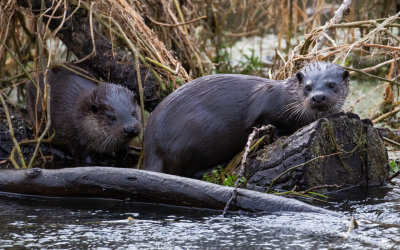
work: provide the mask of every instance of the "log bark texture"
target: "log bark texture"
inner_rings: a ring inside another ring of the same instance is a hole
[[[382,185],[388,181],[388,158],[386,149],[378,130],[374,128],[370,120],[360,120],[357,115],[350,113],[340,113],[317,121],[301,129],[289,137],[282,137],[272,144],[268,145],[251,157],[249,161],[249,175],[248,186],[253,189],[266,190],[274,179],[285,171],[296,166],[301,166],[277,179],[273,188],[290,190],[295,187],[299,190],[306,190],[313,187],[336,184],[344,187],[358,185],[366,186],[371,185]]]
[[[134,57],[129,54],[125,51],[113,47],[110,41],[105,37],[93,25],[94,41],[96,53],[78,65],[88,70],[94,75],[102,78],[109,82],[120,84],[127,87],[138,94],[138,87]],[[93,44],[90,29],[89,19],[86,11],[80,9],[66,20],[62,27],[58,32],[57,35],[69,49],[79,58],[83,58],[93,52]],[[161,100],[158,82],[145,66],[140,66],[141,79],[143,84],[145,108],[151,112]],[[17,0],[18,4],[23,7],[28,8],[32,6],[31,10],[33,14],[40,15],[41,0]],[[53,30],[57,29],[61,25],[62,18],[52,18],[49,23],[49,28]],[[62,4],[53,15],[62,17],[64,8]],[[46,8],[50,8],[55,6],[52,0],[44,0]],[[69,16],[72,12],[71,7],[69,7],[65,16]],[[44,21],[47,22],[48,18],[44,17]]]
[[[188,178],[141,170],[106,167],[79,167],[75,168],[67,168],[56,170],[48,170],[35,168],[30,170],[0,170],[0,191],[23,194],[65,197],[96,197],[124,199],[128,198],[140,202],[147,202],[215,209],[222,210],[231,196],[233,188]],[[279,212],[283,211],[337,214],[328,210],[317,207],[292,199],[244,189],[238,189],[238,196],[230,210],[241,210],[253,212]]]

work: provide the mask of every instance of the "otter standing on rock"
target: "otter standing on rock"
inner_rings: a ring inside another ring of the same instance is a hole
[[[307,65],[290,78],[283,80],[271,80],[259,77],[243,75],[227,74],[210,75],[196,79],[179,88],[160,103],[152,113],[148,121],[144,139],[144,148],[143,169],[191,177],[198,170],[211,167],[227,161],[243,149],[249,135],[254,127],[271,124],[275,126],[279,135],[287,135],[325,115],[340,111],[348,92],[349,73],[336,64],[321,62],[315,62]]]
[[[134,93],[125,87],[116,84],[106,83],[99,85],[91,81],[81,77],[63,68],[55,68],[50,70],[47,75],[47,79],[51,87],[50,97],[51,123],[56,133],[55,137],[53,141],[79,159],[91,162],[93,156],[105,154],[110,156],[114,153],[120,155],[127,152],[128,143],[134,137],[140,134],[142,129],[141,124],[141,114]],[[30,118],[35,126],[35,114],[37,111],[37,119],[41,119],[42,115],[42,110],[41,106],[42,98],[39,98],[39,103],[36,111],[35,108],[37,90],[32,82],[28,82],[26,87],[27,91],[27,106]],[[43,75],[40,74],[39,81],[40,86],[43,91]]]

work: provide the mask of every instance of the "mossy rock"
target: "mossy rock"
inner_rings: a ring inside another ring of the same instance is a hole
[[[266,146],[249,159],[249,174],[248,187],[259,190],[266,190],[275,178],[289,169],[294,168],[275,181],[273,189],[279,189],[290,190],[296,187],[296,190],[305,190],[316,186],[337,185],[343,187],[355,186],[382,185],[388,181],[388,157],[386,148],[378,130],[374,128],[370,120],[360,120],[357,115],[350,113],[339,113],[319,120],[299,130],[293,135],[286,137],[282,137],[272,144]]]

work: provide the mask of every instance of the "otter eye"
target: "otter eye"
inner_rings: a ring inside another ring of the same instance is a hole
[[[305,88],[307,91],[311,91],[311,89],[312,89],[310,85],[306,85]]]
[[[113,121],[117,120],[116,119],[115,115],[111,112],[109,111],[105,111],[105,113],[104,113],[108,120],[113,122]]]
[[[134,118],[136,116],[136,112],[132,112],[131,114]]]
[[[116,117],[112,115],[107,115],[107,118],[111,121],[115,121],[116,119]]]
[[[331,82],[332,83],[328,83],[328,88],[333,89],[335,87],[335,83]]]

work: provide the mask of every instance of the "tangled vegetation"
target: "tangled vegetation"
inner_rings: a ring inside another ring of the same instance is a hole
[[[395,1],[381,0],[349,1],[319,0],[315,1],[299,0],[246,0],[242,1],[234,0],[142,0],[138,1],[128,0],[6,0],[0,2],[0,93],[10,103],[19,104],[24,102],[24,84],[28,79],[33,79],[38,72],[44,72],[53,65],[65,62],[81,63],[99,52],[95,46],[86,56],[79,56],[66,46],[60,33],[65,23],[75,15],[87,15],[90,26],[90,36],[94,41],[94,31],[98,31],[112,43],[113,52],[123,51],[125,56],[135,58],[143,67],[148,68],[157,79],[164,96],[189,80],[211,73],[230,72],[258,75],[275,79],[284,79],[291,75],[306,62],[317,60],[330,61],[343,65],[350,71],[364,79],[375,79],[386,89],[382,97],[380,111],[372,117],[374,123],[385,120],[393,127],[398,128],[400,124],[391,120],[400,109],[398,98],[398,89],[400,73],[399,64],[400,32],[399,13]],[[260,48],[241,52],[245,53],[238,62],[233,56],[235,45],[248,38],[252,38],[253,48]],[[42,7],[40,13],[33,13],[28,6],[35,2],[50,4]],[[344,3],[349,3],[350,11],[345,11],[335,20],[335,13]],[[50,25],[52,19],[61,20],[56,28]],[[267,39],[272,39],[271,48],[264,48]],[[55,15],[55,10],[61,11],[62,15]],[[41,134],[36,132],[36,138],[40,138]]]

